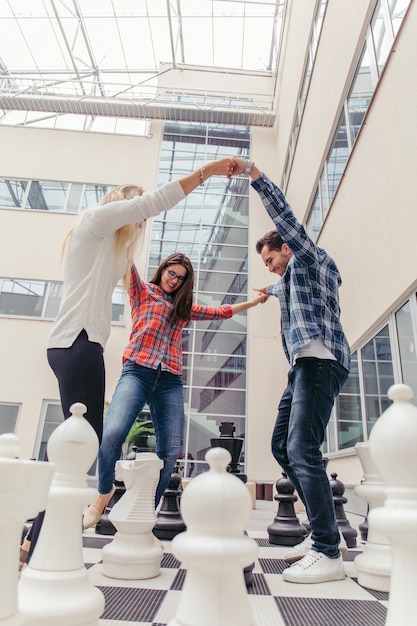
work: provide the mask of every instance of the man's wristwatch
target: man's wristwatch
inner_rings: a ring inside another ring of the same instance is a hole
[[[247,165],[244,172],[245,175],[249,175],[254,164],[254,162],[250,160],[248,160],[247,163]]]

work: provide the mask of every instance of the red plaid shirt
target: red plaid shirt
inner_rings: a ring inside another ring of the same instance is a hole
[[[169,318],[173,307],[172,298],[158,286],[141,280],[135,265],[132,268],[129,292],[132,318],[132,329],[129,342],[123,353],[123,362],[131,360],[138,364],[155,370],[161,365],[161,369],[177,375],[182,373],[182,331],[186,321],[180,320],[172,324]],[[223,305],[215,307],[192,304],[191,320],[204,320],[223,319],[232,317],[232,310],[231,305]]]

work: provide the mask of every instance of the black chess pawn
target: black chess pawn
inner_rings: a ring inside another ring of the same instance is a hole
[[[345,486],[341,481],[337,479],[337,474],[332,472],[330,483],[333,495],[333,499],[335,508],[336,519],[339,529],[345,540],[348,548],[356,548],[356,543],[357,531],[350,524],[347,518],[344,509],[344,505],[348,502],[347,498],[343,496],[345,490]]]
[[[307,533],[304,527],[300,522],[295,512],[294,505],[298,498],[294,493],[294,487],[291,481],[283,471],[282,476],[276,483],[277,494],[274,498],[278,503],[278,510],[273,522],[268,528],[269,540],[271,544],[287,546],[295,546],[303,541]]]
[[[182,493],[182,480],[180,475],[175,470],[171,477],[163,496],[161,504],[153,531],[154,535],[161,540],[171,540],[177,535],[186,530],[186,526],[181,514],[180,505],[180,501]]]
[[[247,482],[247,476],[240,471],[239,465],[239,461],[243,445],[244,438],[234,437],[235,427],[233,422],[222,422],[219,428],[220,433],[220,437],[210,439],[211,445],[213,447],[222,447],[228,450],[232,458],[227,470],[228,471],[240,479],[245,483]]]

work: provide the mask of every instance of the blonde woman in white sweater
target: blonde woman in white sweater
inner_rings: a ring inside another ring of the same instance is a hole
[[[64,243],[64,290],[62,302],[47,344],[48,361],[58,380],[62,408],[65,419],[70,416],[69,407],[75,402],[83,402],[87,408],[86,418],[94,429],[100,442],[102,436],[105,384],[105,370],[103,352],[111,329],[112,294],[115,287],[121,279],[128,284],[134,251],[144,221],[173,207],[212,175],[231,177],[235,160],[228,158],[207,163],[207,165],[176,181],[169,182],[155,191],[145,193],[141,187],[134,185],[125,185],[117,187],[108,193],[98,205],[85,211],[76,225],[68,234]],[[33,550],[43,517],[40,513],[34,524],[27,563]],[[24,549],[30,546],[26,541]]]

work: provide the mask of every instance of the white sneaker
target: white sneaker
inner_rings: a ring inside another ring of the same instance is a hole
[[[312,548],[313,541],[310,533],[303,541],[292,548],[289,552],[284,555],[284,559],[291,564],[296,562],[305,557]],[[348,551],[346,543],[342,535],[340,535],[340,539],[339,550],[342,556],[343,557]]]
[[[312,539],[311,534],[308,534],[302,542],[294,546],[289,552],[284,555],[284,559],[290,564],[300,560],[311,550],[313,542]]]
[[[342,555],[335,559],[331,559],[322,553],[310,549],[306,556],[283,571],[282,576],[283,580],[287,582],[300,583],[320,583],[341,580],[345,579],[345,574]]]

